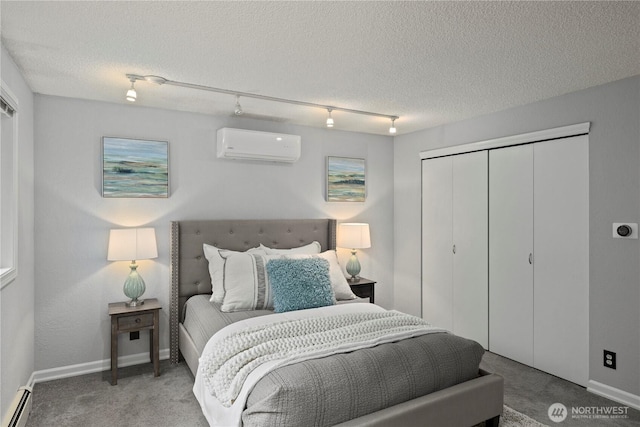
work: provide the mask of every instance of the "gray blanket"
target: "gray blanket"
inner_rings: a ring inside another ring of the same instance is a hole
[[[376,347],[304,362],[280,368],[266,375],[256,386],[249,396],[243,419],[244,426],[329,426],[351,419],[478,377],[479,366],[484,350],[478,343],[446,333],[436,333],[408,339],[397,343],[383,344]]]

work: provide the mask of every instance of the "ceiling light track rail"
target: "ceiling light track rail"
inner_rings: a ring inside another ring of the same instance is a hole
[[[239,104],[239,97],[243,97],[308,107],[326,109],[331,117],[331,111],[338,111],[355,114],[386,118],[391,120],[392,124],[390,128],[390,133],[395,133],[395,120],[399,120],[399,116],[354,109],[330,105],[321,104],[276,97],[208,86],[184,82],[170,80],[163,77],[151,75],[144,76],[132,74],[126,74],[126,77],[131,81],[132,85],[127,95],[127,99],[131,100],[131,92],[134,82],[139,81],[145,81],[161,85],[165,84],[199,90],[231,95],[236,97],[236,111],[238,110]],[[135,94],[132,99],[135,101]],[[332,119],[330,124],[333,125]]]

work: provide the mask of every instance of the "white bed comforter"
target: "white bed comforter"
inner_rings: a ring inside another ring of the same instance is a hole
[[[245,407],[247,398],[254,385],[265,375],[276,368],[310,359],[372,347],[380,344],[434,332],[443,332],[441,328],[436,328],[419,318],[395,311],[387,311],[373,304],[346,304],[277,314],[248,319],[228,326],[216,333],[206,345],[200,360],[193,391],[210,425],[215,426],[242,426],[241,415]]]

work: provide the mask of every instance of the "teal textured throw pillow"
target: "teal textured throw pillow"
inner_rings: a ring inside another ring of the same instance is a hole
[[[273,259],[268,262],[266,267],[273,294],[273,303],[275,312],[283,312],[327,306],[336,303],[329,275],[329,262],[323,258],[291,259],[281,258],[283,259]]]

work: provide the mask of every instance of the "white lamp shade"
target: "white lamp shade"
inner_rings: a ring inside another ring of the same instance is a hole
[[[339,230],[337,242],[337,246],[345,248],[356,249],[367,248],[371,247],[369,224],[365,223],[343,223],[339,225]]]
[[[155,232],[155,228],[133,228],[129,229],[114,229],[110,230],[108,251],[108,255],[107,259],[110,261],[117,261],[128,260],[128,261],[157,258],[157,248]]]

